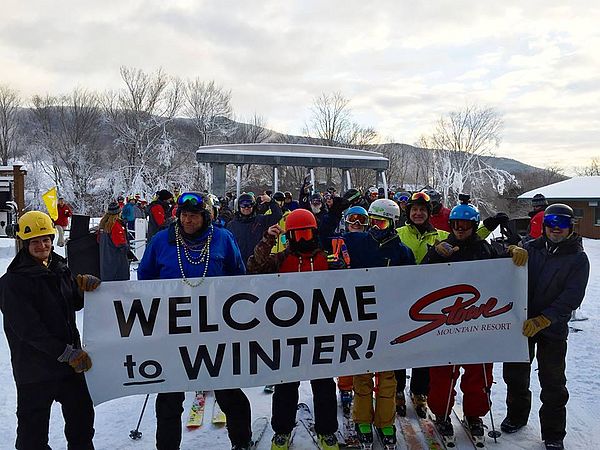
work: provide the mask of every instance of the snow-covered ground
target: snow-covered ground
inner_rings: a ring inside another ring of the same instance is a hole
[[[570,392],[568,407],[568,429],[565,444],[568,449],[597,449],[597,439],[600,435],[600,370],[598,366],[598,351],[600,345],[600,241],[585,239],[584,245],[591,262],[591,273],[585,300],[579,315],[589,319],[570,324],[581,331],[570,333],[567,368],[568,388]],[[132,449],[137,450],[153,449],[155,426],[152,395],[140,428],[144,437],[138,441],[128,439],[129,431],[135,427],[145,396],[133,396],[104,403],[96,408],[96,430],[95,445],[98,450]],[[3,332],[0,341],[0,376],[3,381],[0,385],[0,450],[13,448],[16,428],[16,397],[8,347]],[[544,449],[539,434],[539,423],[537,412],[539,405],[539,386],[534,372],[532,372],[533,409],[528,426],[514,435],[503,434],[497,445],[492,442],[488,444],[488,448],[509,449]],[[181,449],[230,449],[225,429],[213,427],[207,417],[202,428],[189,432],[184,430]],[[496,364],[494,374],[496,382],[492,393],[495,425],[498,427],[505,413],[505,387],[502,381],[501,364]],[[251,401],[253,417],[270,416],[270,395],[264,394],[261,388],[245,389]],[[63,423],[59,405],[55,404],[52,413],[50,428],[50,444],[54,450],[64,448]],[[0,238],[0,275],[4,273],[14,254],[14,241]],[[294,440],[294,449],[315,449],[306,434],[299,433]],[[454,419],[458,437],[458,448],[473,448]],[[309,383],[301,383],[300,400],[312,404]],[[271,433],[269,429],[258,448],[268,450]],[[191,403],[192,393],[186,396],[186,410]],[[208,416],[212,409],[212,403],[208,401],[206,409]],[[80,330],[83,316],[78,315]]]

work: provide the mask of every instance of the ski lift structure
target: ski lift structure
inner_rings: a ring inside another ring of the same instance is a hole
[[[380,153],[370,151],[336,147],[314,145],[267,143],[235,144],[217,145],[200,147],[195,154],[198,163],[207,163],[211,166],[212,182],[211,191],[218,196],[223,196],[226,192],[226,165],[232,164],[237,166],[236,187],[236,194],[239,198],[241,190],[241,170],[243,165],[247,164],[271,166],[273,171],[273,191],[279,191],[279,167],[284,166],[306,167],[309,171],[312,185],[315,185],[314,168],[334,168],[343,170],[344,174],[342,180],[344,191],[352,187],[352,182],[350,174],[350,169],[372,169],[374,173],[374,181],[377,186],[383,186],[386,193],[388,189],[385,171],[389,168],[389,160]]]

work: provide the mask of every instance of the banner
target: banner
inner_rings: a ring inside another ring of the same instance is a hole
[[[42,198],[47,209],[48,213],[52,220],[56,220],[58,217],[57,201],[58,203],[57,187],[52,187],[54,188],[49,189],[46,193],[42,194]]]
[[[93,368],[85,375],[95,404],[123,396],[144,393],[204,390],[254,386],[404,368],[500,361],[528,361],[527,339],[520,332],[526,316],[527,270],[514,265],[510,259],[445,264],[297,273],[206,278],[199,287],[191,288],[180,280],[104,282],[96,291],[86,294],[84,314],[84,344],[93,361]]]

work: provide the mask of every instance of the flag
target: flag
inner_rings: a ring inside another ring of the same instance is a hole
[[[42,198],[50,216],[55,221],[58,217],[57,200],[58,202],[57,188],[55,186],[42,195]]]

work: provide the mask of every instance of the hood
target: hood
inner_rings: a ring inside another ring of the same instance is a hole
[[[7,273],[21,274],[25,274],[29,276],[42,276],[46,274],[50,271],[55,272],[63,270],[66,268],[66,261],[64,258],[53,251],[51,253],[51,260],[50,264],[47,268],[36,261],[29,253],[26,248],[22,248],[17,254],[10,264],[7,269]]]

